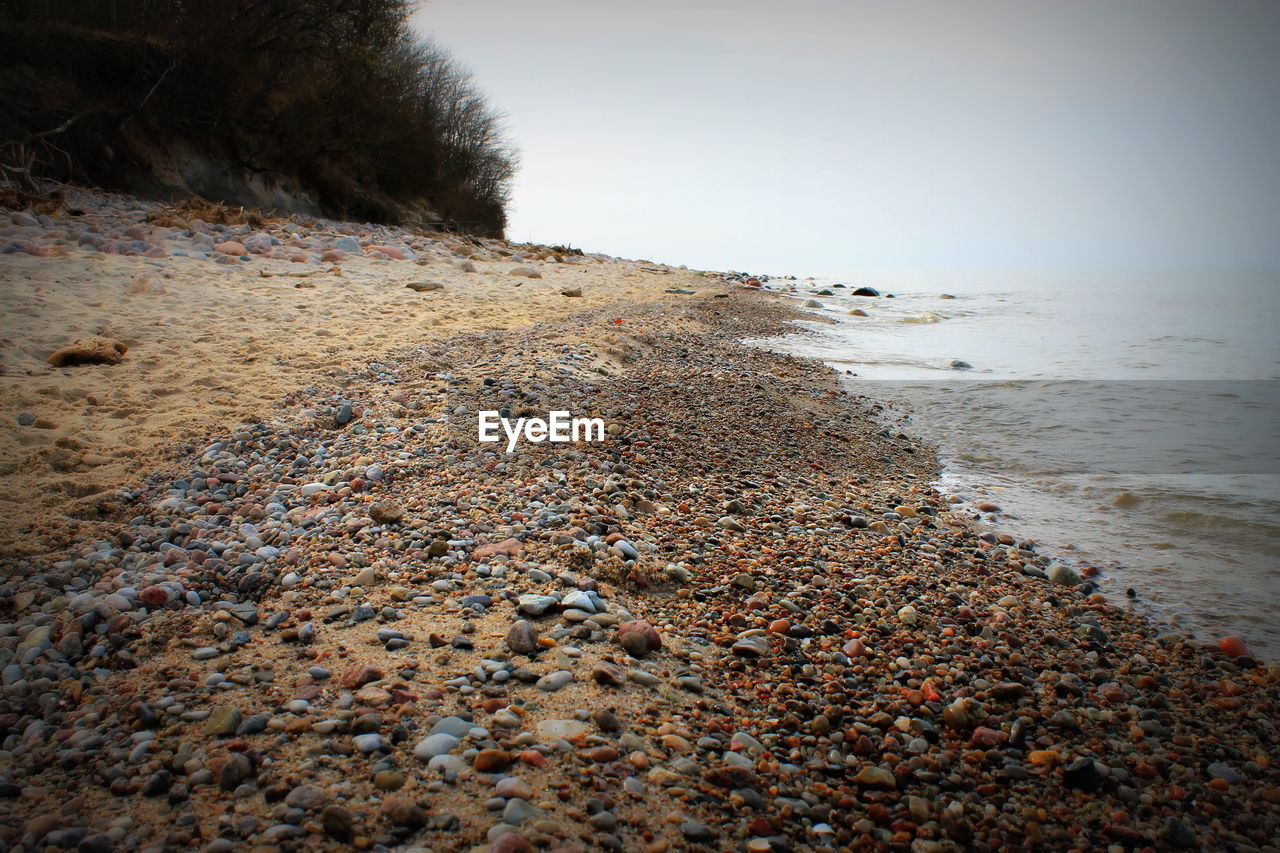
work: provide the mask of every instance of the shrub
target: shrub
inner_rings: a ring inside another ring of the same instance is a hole
[[[413,5],[405,0],[234,0],[218,4],[171,0],[59,0],[55,3],[0,1],[0,135],[12,180],[29,161],[37,176],[140,191],[165,185],[187,151],[221,166],[227,181],[204,180],[205,194],[223,202],[250,178],[315,198],[325,212],[346,217],[403,223],[429,211],[464,230],[500,235],[517,155],[505,138],[503,125],[465,71],[438,44],[417,39],[408,24]]]

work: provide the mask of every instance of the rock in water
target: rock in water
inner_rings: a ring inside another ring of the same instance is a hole
[[[1081,583],[1081,577],[1070,567],[1060,563],[1052,563],[1046,571],[1046,575],[1051,582],[1065,586],[1075,586]]]
[[[872,297],[878,297],[881,295],[879,291],[870,287],[862,286],[851,291],[851,294],[855,296]]]
[[[120,363],[128,349],[127,345],[118,340],[99,336],[91,336],[77,339],[72,343],[57,350],[48,357],[48,363],[54,367],[63,367],[94,364],[114,365]]]
[[[1243,639],[1237,636],[1229,636],[1218,642],[1218,648],[1226,654],[1234,658],[1252,656]]]

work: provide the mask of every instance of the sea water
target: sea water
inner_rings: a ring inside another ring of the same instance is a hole
[[[845,373],[850,390],[891,404],[891,421],[937,446],[942,460],[941,487],[952,495],[1001,505],[997,528],[1040,543],[1042,552],[1100,569],[1102,591],[1122,601],[1132,588],[1134,605],[1206,642],[1237,633],[1261,656],[1280,659],[1280,305],[1280,282],[1259,278],[1050,282],[1005,277],[964,281],[771,280],[766,288],[822,306],[801,308],[814,319],[799,322],[805,331],[768,343],[783,350],[819,358]],[[881,290],[880,298],[851,296],[859,284]]]

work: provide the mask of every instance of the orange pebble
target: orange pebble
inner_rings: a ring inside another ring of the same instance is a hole
[[[545,765],[546,759],[542,753],[535,750],[524,750],[517,754],[517,758],[523,763],[538,767]]]
[[[1227,636],[1218,643],[1218,648],[1231,657],[1242,657],[1251,656],[1251,654],[1242,638],[1235,636]]]

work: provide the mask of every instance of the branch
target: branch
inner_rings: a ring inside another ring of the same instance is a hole
[[[77,120],[89,114],[87,111],[73,115],[57,127],[44,131],[31,134],[18,144],[24,146],[46,137],[63,133]]]
[[[170,72],[175,69],[178,63],[177,58],[165,70],[156,81],[135,109],[130,112],[119,125],[119,130],[123,130],[129,122],[147,103]]]

